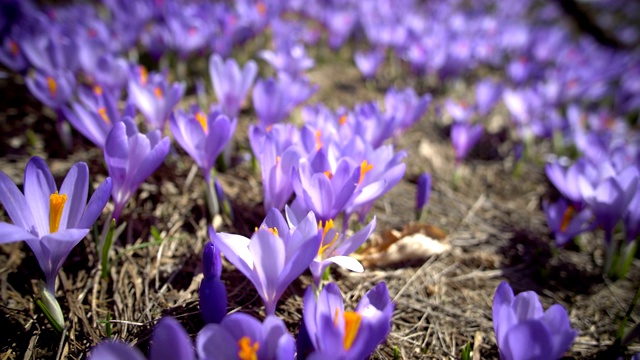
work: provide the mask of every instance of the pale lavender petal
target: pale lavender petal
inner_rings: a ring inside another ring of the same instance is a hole
[[[39,157],[35,156],[30,159],[25,168],[24,181],[24,192],[26,201],[30,208],[39,235],[42,236],[50,233],[49,224],[49,210],[50,196],[56,192],[57,190],[54,180],[46,163]]]
[[[8,215],[14,223],[16,225],[26,230],[33,231],[35,224],[31,210],[24,196],[13,182],[4,172],[0,171],[0,202],[4,207]]]
[[[101,343],[92,349],[88,357],[88,360],[146,360],[143,354],[137,349],[132,347],[131,346],[120,341],[106,341]]]
[[[262,285],[262,289],[258,288],[259,293],[261,294],[266,305],[274,305],[284,287],[290,284],[279,281],[279,277],[285,266],[285,248],[283,242],[275,235],[268,230],[264,229],[260,229],[253,235],[249,245],[249,249],[252,255],[254,264],[254,269]]]
[[[135,184],[136,187],[147,179],[164,161],[169,151],[170,145],[170,141],[168,137],[165,137],[147,154],[142,163],[135,171],[135,172],[132,176],[131,184]]]
[[[570,328],[570,321],[566,311],[560,304],[554,304],[546,311],[540,321],[545,324],[550,333],[553,346],[553,350],[550,357],[559,358],[570,348],[577,335],[577,331]]]
[[[207,324],[198,334],[196,340],[196,350],[199,358],[201,359],[220,360],[233,359],[237,358],[239,347],[236,340],[232,337],[230,333],[223,328],[220,324]]]
[[[60,194],[67,194],[67,199],[63,211],[59,229],[61,230],[73,228],[76,228],[80,220],[83,215],[84,209],[87,203],[89,176],[89,171],[86,163],[80,162],[72,166],[65,178],[60,189]]]
[[[191,341],[188,334],[179,322],[175,319],[171,317],[164,317],[157,325],[154,330],[152,337],[152,341],[149,355],[150,359],[164,359],[187,360],[195,360],[195,356]]]
[[[518,294],[512,304],[512,308],[516,316],[519,321],[523,321],[529,319],[536,319],[542,316],[544,312],[541,304],[536,293],[533,291],[527,291]]]
[[[553,354],[550,352],[553,350],[550,335],[545,327],[541,322],[533,320],[521,322],[509,329],[505,337],[505,343],[500,346],[501,358],[508,360],[517,360],[521,359],[534,360],[543,360],[554,359]]]
[[[364,271],[364,269],[362,265],[359,261],[352,257],[348,256],[335,256],[325,259],[330,261],[341,267],[342,267],[351,271],[360,273]]]
[[[30,239],[36,240],[37,239],[34,235],[27,231],[23,228],[16,225],[4,222],[0,222],[0,244],[2,244]]]
[[[112,191],[112,181],[110,177],[107,177],[103,183],[95,190],[88,202],[80,220],[77,225],[78,228],[91,228],[102,212],[108,201]]]

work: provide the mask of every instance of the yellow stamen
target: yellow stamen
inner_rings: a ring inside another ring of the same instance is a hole
[[[277,228],[275,227],[271,227],[273,228],[267,228],[267,230],[269,230],[273,235],[278,236],[279,236],[279,233]]]
[[[333,176],[333,174],[329,171],[325,171],[324,173],[327,178],[331,180]]]
[[[55,193],[50,195],[49,223],[50,227],[50,233],[54,233],[58,231],[62,215],[67,198],[66,194],[59,195],[57,190]]]
[[[360,171],[360,175],[359,179],[358,184],[361,184],[363,181],[365,174],[373,169],[373,164],[370,164],[366,161],[368,160],[363,160],[361,164]]]
[[[198,111],[195,116],[197,121],[199,122],[203,129],[206,135],[207,133],[208,135],[208,124],[207,117],[200,111]]]
[[[322,132],[321,130],[317,130],[315,133],[316,150],[320,150],[321,149],[323,145],[321,140]]]
[[[349,350],[353,344],[359,329],[361,323],[362,317],[359,313],[348,311],[344,312],[345,327],[343,343],[345,350]]]
[[[16,42],[12,40],[10,40],[9,43],[9,47],[11,54],[15,57],[17,57],[19,53],[19,48]]]
[[[240,349],[238,353],[238,358],[241,360],[258,360],[257,353],[259,347],[259,342],[254,342],[252,346],[251,340],[248,336],[244,336],[238,341],[238,345]]]
[[[266,125],[266,130],[267,132],[271,132],[271,131],[273,127],[273,125],[268,125],[267,127]]]
[[[155,89],[154,87],[154,92],[155,96],[159,99],[162,99],[163,95],[162,89],[158,87],[156,87]]]
[[[93,88],[94,93],[99,96],[101,96],[103,94],[103,90],[101,86],[97,85],[96,84]]]
[[[48,75],[46,79],[48,88],[52,96],[55,97],[57,93],[57,84],[55,80],[51,77],[49,76]]]
[[[110,118],[109,117],[106,111],[105,107],[101,107],[97,109],[98,113],[106,124],[111,124]]]
[[[361,325],[362,315],[356,312],[349,311],[345,311],[343,314],[345,324],[343,341],[344,349],[349,350],[353,344],[359,329],[360,323]],[[340,313],[339,308],[336,308],[334,314],[334,326],[338,326],[339,315]]]
[[[266,6],[264,2],[259,2],[256,4],[256,8],[258,12],[261,16],[264,16],[266,14],[267,10]]]
[[[343,125],[347,122],[347,118],[348,119],[346,114],[341,115],[338,121],[339,125]]]
[[[276,165],[279,165],[281,162],[281,156],[277,156],[276,159]]]
[[[575,213],[575,208],[574,210],[573,206],[568,206],[563,216],[560,229],[563,232],[565,232],[567,228]]]
[[[141,66],[139,67],[140,77],[140,81],[143,86],[147,84],[148,78],[148,73],[147,69],[143,66]]]
[[[327,233],[334,227],[334,223],[332,219],[326,221],[324,226],[322,225],[322,221],[318,221],[318,230],[322,230],[321,244],[324,244]],[[325,250],[334,245],[339,237],[339,233],[336,232],[333,238],[330,242],[326,244],[321,246],[318,251],[318,256],[321,257]]]

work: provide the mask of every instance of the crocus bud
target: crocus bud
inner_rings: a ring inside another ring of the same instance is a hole
[[[205,246],[203,253],[203,270],[204,278],[201,283],[199,291],[199,303],[201,315],[205,323],[220,323],[226,314],[227,302],[227,293],[224,284],[220,278],[222,267],[220,252],[218,248],[212,242],[208,242]]]
[[[51,321],[54,328],[60,330],[64,328],[65,324],[64,320],[64,316],[57,300],[53,294],[48,290],[44,282],[40,281],[40,287],[41,301],[44,306],[43,310],[47,312],[46,317]]]
[[[431,177],[429,173],[425,172],[418,177],[417,184],[416,209],[416,213],[420,213],[427,204],[428,204],[431,192]]]

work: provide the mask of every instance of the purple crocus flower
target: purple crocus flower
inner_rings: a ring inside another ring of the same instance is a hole
[[[476,84],[475,93],[476,106],[479,114],[482,116],[486,115],[493,109],[495,105],[502,95],[502,89],[500,84],[488,79],[486,79],[481,81]]]
[[[227,59],[226,62],[217,54],[213,54],[209,61],[209,67],[211,79],[216,96],[220,104],[222,113],[232,118],[237,117],[240,111],[241,104],[248,92],[257,74],[257,64],[252,60],[247,62],[242,70],[234,59]]]
[[[329,283],[322,290],[317,299],[312,288],[308,287],[304,295],[303,322],[301,332],[298,337],[299,356],[304,356],[308,352],[315,350],[307,359],[335,359],[339,360],[356,359],[365,359],[372,353],[379,344],[383,342],[391,329],[391,318],[393,314],[394,304],[391,300],[385,283],[381,282],[365,294],[354,311],[345,311],[342,294],[336,283]],[[304,348],[304,341],[309,341],[314,350]]]
[[[55,281],[58,273],[70,251],[85,237],[107,203],[112,186],[111,178],[107,178],[96,190],[87,204],[89,177],[87,164],[80,162],[72,166],[58,191],[52,175],[44,160],[38,157],[32,157],[26,165],[24,176],[24,195],[4,172],[0,171],[0,200],[14,224],[0,222],[0,242],[6,243],[24,240],[33,251],[44,273],[48,291],[55,295]]]
[[[456,164],[460,164],[470,151],[474,147],[481,137],[483,133],[483,127],[481,123],[473,124],[466,122],[453,122],[451,129],[451,134],[452,144],[455,150]]]
[[[274,360],[289,360],[295,358],[295,342],[282,320],[274,315],[268,315],[262,323],[250,315],[242,313],[233,313],[223,319],[220,324],[207,324],[199,333],[196,340],[197,353],[200,359],[220,360],[233,359]]]
[[[294,77],[298,77],[307,70],[314,66],[314,60],[306,55],[305,47],[301,44],[294,44],[290,45],[283,45],[275,51],[267,50],[263,50],[259,52],[259,56],[270,64],[277,72],[285,72]]]
[[[95,96],[92,98],[87,95],[82,96],[86,99],[84,106],[77,102],[72,104],[73,111],[65,105],[62,109],[63,115],[72,125],[79,132],[101,149],[104,149],[104,145],[107,137],[113,125],[121,120],[121,116],[118,110],[116,96],[108,90],[106,90],[96,84],[92,92]]]
[[[289,88],[283,86],[275,79],[270,77],[266,79],[258,79],[252,93],[252,97],[254,108],[260,124],[264,127],[281,122],[287,117],[294,106],[290,98]]]
[[[225,115],[214,110],[210,111],[208,115],[203,113],[198,106],[192,106],[189,112],[178,110],[171,115],[170,122],[170,129],[176,140],[180,145],[192,158],[202,170],[208,184],[210,181],[210,171],[213,167],[217,158],[231,139],[235,131],[237,122],[236,119],[231,120]]]
[[[378,70],[384,61],[384,51],[378,49],[374,49],[366,52],[360,51],[356,51],[354,55],[354,61],[357,67],[362,75],[364,79],[372,79],[376,74]]]
[[[418,213],[421,212],[424,207],[428,204],[431,192],[431,177],[428,172],[424,172],[418,177],[417,184],[416,206],[416,210]]]
[[[532,291],[522,292],[515,297],[511,288],[507,282],[502,282],[497,289],[493,301],[493,317],[494,329],[501,360],[540,359],[559,359],[571,346],[577,334],[576,330],[572,328],[566,311],[560,304],[554,304],[548,310],[544,311],[536,293]]]
[[[607,245],[611,242],[613,230],[618,221],[622,218],[635,194],[640,178],[637,168],[631,166],[615,176],[608,177],[596,184],[592,184],[585,176],[578,176],[578,186],[585,202],[591,209],[598,223],[604,229]]]
[[[386,92],[384,100],[385,114],[390,118],[394,118],[396,122],[396,135],[407,129],[419,120],[424,115],[432,101],[432,94],[425,94],[421,96],[417,95],[414,89],[410,88],[406,88],[403,90],[399,90],[392,88]]]
[[[318,225],[318,229],[321,233],[322,240],[320,248],[309,268],[314,278],[316,286],[320,286],[322,275],[332,262],[339,266],[354,272],[363,272],[364,268],[359,261],[349,255],[357,250],[369,237],[376,227],[376,217],[374,216],[373,220],[359,231],[349,237],[343,232],[339,234],[334,228],[332,219]]]
[[[164,317],[157,324],[153,332],[149,354],[149,360],[173,359],[178,360],[195,360],[196,358],[191,339],[188,334],[179,322],[171,317]],[[88,360],[146,360],[141,351],[121,341],[114,341],[108,340],[99,344],[93,348],[88,356]]]
[[[132,75],[129,80],[128,87],[129,99],[145,117],[147,123],[151,129],[158,129],[162,131],[174,107],[184,95],[185,87],[185,83],[177,83],[169,84],[165,74],[161,73],[148,73],[144,67],[140,66],[135,66],[132,70]]]
[[[548,226],[554,235],[557,247],[560,247],[568,243],[571,239],[580,234],[591,230],[595,227],[595,223],[591,221],[593,216],[592,212],[588,209],[584,209],[579,211],[562,198],[555,203],[549,204],[547,201],[543,202],[543,208],[546,215]]]
[[[314,162],[303,159],[298,163],[298,174],[293,180],[294,190],[297,196],[296,201],[301,203],[304,209],[313,211],[318,219],[323,221],[327,221],[334,218],[342,211],[352,198],[354,192],[358,186],[362,170],[366,173],[366,169],[370,169],[370,164],[364,164],[364,169],[362,166],[354,167],[349,159],[345,158],[341,158],[335,166],[335,170],[324,168],[318,168]],[[315,156],[316,159],[323,157],[325,150],[321,149]]]
[[[222,262],[219,249],[212,242],[208,242],[205,246],[203,253],[202,261],[203,273],[204,277],[201,283],[199,291],[199,304],[201,316],[206,323],[219,323],[226,316],[227,300],[227,293],[224,284],[220,279],[222,268]],[[210,238],[214,236],[214,230],[210,226],[209,230]]]
[[[169,151],[170,141],[168,137],[162,138],[159,130],[155,130],[146,135],[139,133],[136,125],[131,118],[125,118],[120,122],[114,125],[105,142],[104,154],[109,173],[113,179],[112,197],[114,202],[114,209],[113,218],[118,220],[123,209],[139,186],[144,181],[161,165]]]
[[[445,103],[445,107],[450,116],[454,119],[455,122],[468,122],[474,114],[474,109],[468,104],[464,102],[459,102],[451,99],[447,99]]]
[[[2,41],[0,48],[0,63],[1,63],[13,71],[19,73],[21,73],[26,70],[29,64],[21,49],[20,48],[19,44],[16,40],[16,36],[9,35],[5,37]]]
[[[275,314],[276,303],[288,285],[300,275],[309,265],[317,254],[320,247],[321,238],[318,232],[315,216],[310,212],[295,228],[290,228],[281,213],[275,208],[270,210],[262,224],[250,239],[239,235],[224,233],[216,233],[210,234],[212,240],[230,262],[254,284],[265,305],[266,314],[271,315]]]
[[[598,177],[597,169],[589,162],[583,158],[580,158],[565,170],[559,162],[550,162],[545,167],[545,173],[550,181],[563,196],[571,201],[576,207],[582,207],[583,199],[578,186],[578,178],[583,175],[589,179],[594,179]]]
[[[55,70],[48,74],[37,69],[32,75],[26,76],[25,83],[33,95],[44,104],[49,107],[56,110],[60,109],[71,97],[75,86],[75,77],[70,71],[62,69],[63,70]]]

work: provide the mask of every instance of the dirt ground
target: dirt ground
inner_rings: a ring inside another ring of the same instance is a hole
[[[583,237],[582,249],[575,246],[557,250],[549,234],[541,205],[543,198],[555,196],[543,172],[543,161],[551,145],[540,142],[518,176],[514,176],[507,114],[501,104],[485,121],[493,125],[464,165],[459,185],[453,186],[454,158],[448,135],[448,119],[439,108],[447,96],[467,97],[469,81],[442,84],[415,78],[404,69],[387,65],[381,77],[372,83],[363,83],[356,68],[348,62],[349,54],[330,54],[323,48],[313,55],[320,59],[309,75],[321,88],[311,102],[321,101],[333,108],[370,100],[381,101],[388,86],[415,86],[419,92],[431,91],[435,99],[427,115],[397,141],[397,148],[408,150],[407,169],[403,181],[377,203],[373,212],[379,220],[374,239],[391,229],[402,229],[414,220],[415,180],[425,170],[433,176],[433,191],[425,222],[444,231],[451,250],[432,257],[380,266],[371,263],[361,275],[333,268],[331,276],[343,292],[348,306],[354,307],[365,292],[379,281],[385,281],[395,304],[392,333],[373,355],[373,359],[459,359],[462,347],[470,341],[476,358],[493,359],[498,357],[491,316],[492,296],[498,284],[506,279],[516,291],[536,290],[546,308],[555,302],[565,306],[579,335],[566,357],[578,359],[616,358],[607,350],[640,281],[640,262],[636,259],[628,279],[611,282],[602,277],[603,250],[600,232]],[[0,359],[82,358],[89,348],[106,337],[108,316],[112,337],[136,344],[145,352],[153,326],[164,315],[176,316],[193,337],[203,325],[198,313],[197,292],[202,275],[200,257],[207,238],[203,181],[187,155],[177,147],[172,150],[164,165],[145,183],[122,217],[129,224],[112,254],[113,264],[109,279],[101,280],[93,233],[72,251],[59,275],[57,297],[66,316],[67,335],[64,339],[52,329],[33,301],[41,273],[34,255],[24,243],[0,245],[0,330]],[[45,157],[59,185],[68,168],[77,161],[87,161],[95,185],[107,175],[101,152],[76,133],[73,152],[68,154],[60,147],[53,120],[17,78],[0,79],[4,101],[0,108],[0,168],[21,186],[24,166],[32,155]],[[233,206],[235,221],[224,221],[218,230],[248,235],[263,219],[261,181],[247,162],[239,163],[218,176]],[[229,291],[229,311],[243,311],[263,317],[262,302],[248,280],[226,262],[222,277]],[[292,284],[280,301],[277,310],[295,336],[301,316],[303,291],[312,280],[308,272]],[[240,152],[250,149],[246,133],[249,122],[255,121],[251,109],[243,110],[233,146]],[[162,241],[157,243],[150,232],[155,225]],[[640,351],[640,345],[634,342],[625,354]],[[630,324],[640,321],[640,312],[634,311]],[[0,211],[0,221],[9,221],[4,211]]]

